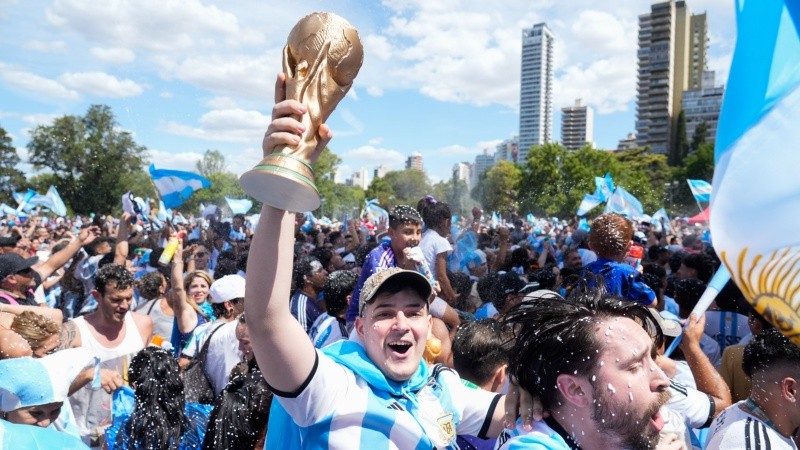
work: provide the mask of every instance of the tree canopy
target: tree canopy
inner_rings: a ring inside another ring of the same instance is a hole
[[[4,128],[0,127],[0,201],[8,204],[13,205],[13,192],[23,190],[27,185],[24,173],[19,170],[16,166],[19,164],[20,160],[15,148],[12,144],[12,140]]]
[[[130,188],[119,181],[142,169],[148,158],[147,149],[135,143],[131,134],[120,129],[110,108],[103,105],[92,105],[84,116],[65,116],[58,118],[50,125],[38,125],[31,133],[31,139],[27,145],[30,163],[37,169],[47,168],[56,176],[58,189],[64,201],[77,213],[108,212],[119,207],[121,195]]]

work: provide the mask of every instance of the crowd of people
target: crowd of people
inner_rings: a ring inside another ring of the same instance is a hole
[[[221,210],[156,227],[153,218],[132,214],[87,218],[7,217],[0,227],[0,443],[52,440],[54,448],[158,449],[424,448],[451,449],[573,449],[648,448],[675,449],[796,448],[800,414],[796,401],[800,350],[753,310],[733,283],[728,283],[705,313],[691,313],[720,263],[703,229],[680,222],[640,223],[609,212],[589,220],[532,220],[514,215],[497,224],[476,208],[468,218],[454,216],[448,203],[427,195],[415,205],[394,205],[384,218],[367,227],[362,218],[341,223],[309,222],[306,215],[264,206],[256,223],[241,215],[222,217]],[[305,107],[292,100],[281,100],[273,110],[273,119],[263,143],[265,153],[294,142]],[[679,349],[668,355],[665,349],[681,335]],[[330,137],[327,127],[319,128],[321,147]]]

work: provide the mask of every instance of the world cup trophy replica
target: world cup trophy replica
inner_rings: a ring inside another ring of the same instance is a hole
[[[356,29],[340,16],[325,12],[315,12],[301,19],[290,32],[283,53],[283,70],[286,76],[286,98],[297,100],[306,106],[308,113],[296,118],[304,125],[305,130],[297,146],[279,146],[256,166],[241,176],[240,184],[249,195],[266,204],[285,210],[301,212],[316,210],[321,203],[310,161],[318,145],[318,130],[350,88],[362,64],[363,58],[363,48]]]

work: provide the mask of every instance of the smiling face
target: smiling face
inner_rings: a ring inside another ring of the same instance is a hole
[[[48,427],[60,414],[63,402],[56,402],[45,404],[21,408],[7,413],[6,417],[9,422],[17,424],[32,425],[42,427]]]
[[[658,433],[665,424],[658,410],[670,398],[667,389],[669,381],[665,374],[655,363],[652,340],[639,324],[628,318],[615,318],[601,321],[596,329],[597,337],[605,341],[605,348],[602,352],[593,388],[593,412],[592,417],[598,430],[605,434],[618,437],[623,448],[654,448],[658,438]]]
[[[205,279],[197,275],[191,282],[189,286],[187,294],[191,298],[198,304],[206,303],[205,302],[209,294],[209,285]]]
[[[367,354],[376,366],[389,378],[395,381],[406,381],[418,370],[431,329],[431,317],[428,313],[427,303],[413,288],[405,288],[393,294],[378,293],[373,301],[364,308],[363,316],[357,317],[355,324],[358,333],[363,342]]]
[[[422,230],[422,226],[419,224],[407,222],[406,223],[402,223],[395,228],[388,228],[388,234],[391,240],[391,246],[395,254],[400,254],[403,249],[418,246],[421,238]]]

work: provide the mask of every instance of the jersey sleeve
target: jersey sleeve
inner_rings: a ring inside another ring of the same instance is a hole
[[[686,425],[690,428],[704,428],[710,425],[713,419],[715,404],[711,396],[700,391],[675,381],[671,379],[669,389],[671,396],[667,406],[674,411],[682,415]]]
[[[441,383],[447,385],[450,395],[450,400],[455,410],[460,412],[461,416],[457,428],[457,433],[473,435],[482,438],[487,438],[486,433],[491,425],[495,409],[502,395],[480,389],[473,389],[463,385],[457,373],[449,369],[444,369],[438,377]]]
[[[272,389],[276,398],[299,427],[307,427],[319,422],[333,413],[337,405],[344,397],[347,392],[355,383],[354,374],[317,350],[316,355],[316,361],[309,376],[295,392],[290,393]]]

